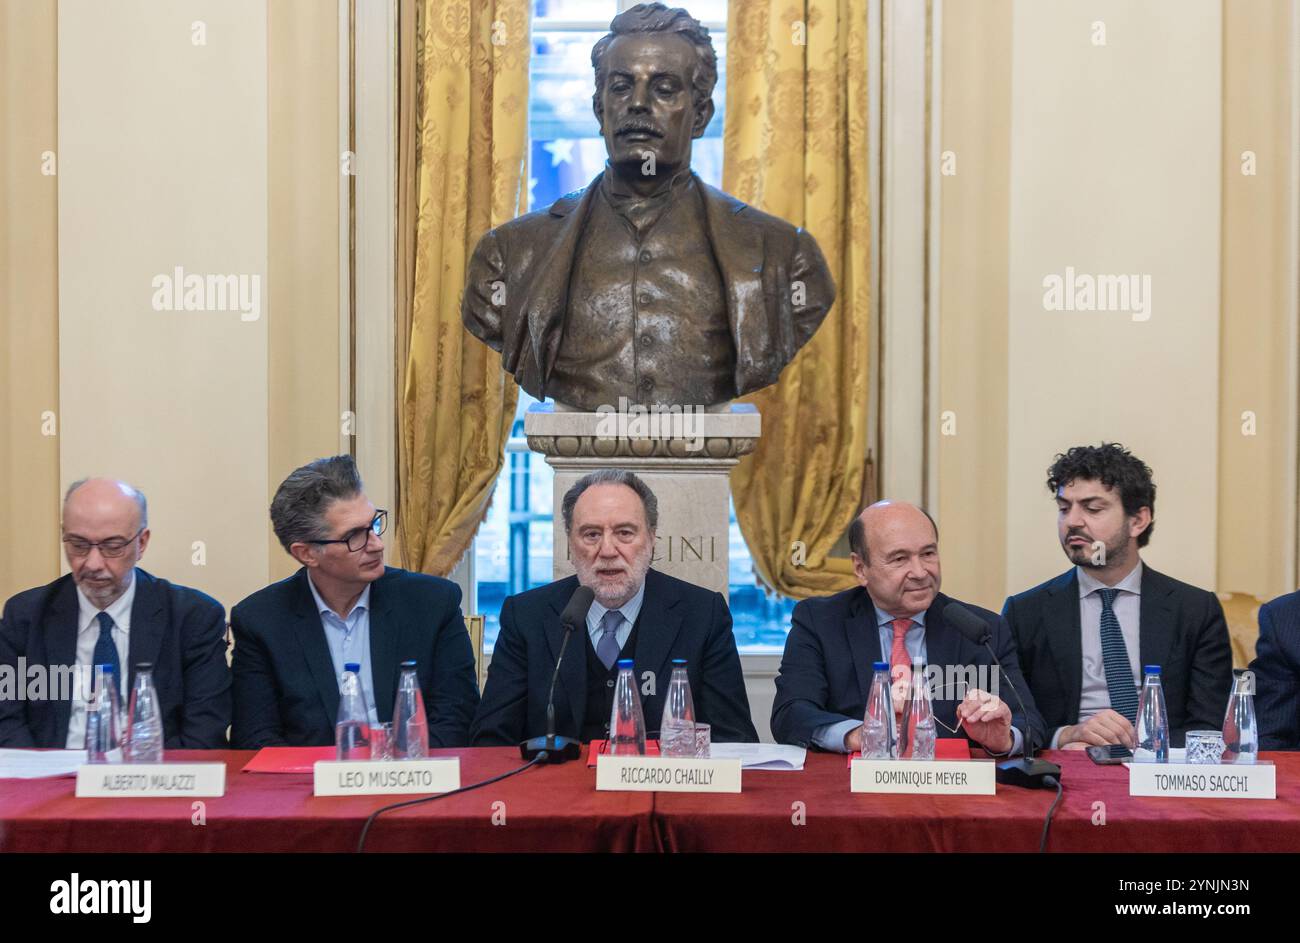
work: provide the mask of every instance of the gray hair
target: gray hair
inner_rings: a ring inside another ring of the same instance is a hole
[[[658,516],[657,498],[648,486],[635,474],[627,470],[615,468],[606,468],[585,475],[566,492],[562,502],[562,512],[566,533],[572,530],[574,509],[580,495],[592,486],[604,484],[617,484],[626,486],[635,492],[641,500],[649,529],[653,531],[657,528]]]
[[[275,534],[287,552],[294,543],[328,539],[328,530],[324,520],[325,513],[334,501],[351,499],[362,493],[363,485],[354,460],[351,455],[340,455],[317,460],[295,469],[279,486],[270,505],[270,517]]]
[[[592,49],[591,60],[595,72],[596,90],[593,100],[598,111],[606,77],[604,58],[609,46],[618,36],[639,33],[662,32],[675,33],[692,42],[697,55],[697,67],[694,74],[694,102],[697,107],[710,99],[717,81],[717,66],[716,53],[707,28],[682,8],[669,8],[662,2],[638,4],[615,16],[610,24],[610,32],[599,40]]]
[[[122,491],[136,502],[139,512],[141,529],[148,528],[148,516],[147,499],[141,491],[128,483],[119,480],[115,482]],[[63,501],[65,506],[74,492],[91,480],[91,477],[84,477],[72,483],[65,493]]]

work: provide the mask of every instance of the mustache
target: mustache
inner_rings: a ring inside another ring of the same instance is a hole
[[[633,118],[620,123],[615,130],[615,135],[620,136],[635,132],[645,132],[661,139],[665,134],[654,123],[643,119]]]

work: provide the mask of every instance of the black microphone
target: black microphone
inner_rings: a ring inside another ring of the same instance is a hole
[[[987,622],[956,601],[948,603],[942,613],[944,620],[955,628],[965,637],[976,644],[982,644],[989,652],[996,666],[1011,688],[1019,704],[1027,729],[1023,731],[1023,757],[1019,759],[1008,759],[997,763],[997,779],[999,783],[1017,785],[1027,788],[1045,788],[1057,784],[1044,782],[1044,777],[1060,778],[1061,766],[1047,761],[1033,758],[1035,749],[1032,726],[1023,699],[989,643],[992,634]]]
[[[520,744],[521,755],[526,761],[541,756],[540,762],[547,764],[558,764],[580,757],[581,749],[579,740],[555,736],[555,721],[554,691],[569,638],[579,626],[585,626],[587,613],[594,599],[594,591],[589,587],[579,585],[575,590],[561,616],[561,624],[564,630],[564,635],[549,689],[547,704],[547,734],[543,737],[534,737]]]

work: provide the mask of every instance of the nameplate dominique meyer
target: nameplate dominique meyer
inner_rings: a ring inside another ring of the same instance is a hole
[[[1126,763],[1129,769],[1129,796],[1162,797],[1196,797],[1250,799],[1276,799],[1276,767],[1270,763],[1247,765],[1228,764],[1222,765],[1158,763]]]
[[[378,795],[387,794],[431,794],[448,792],[460,788],[460,772],[459,757],[412,760],[372,761],[317,761],[314,766],[314,796]]]
[[[78,768],[75,795],[79,797],[132,797],[220,797],[224,795],[226,779],[226,764],[218,762],[194,763],[122,764],[87,764]]]
[[[641,791],[741,793],[741,760],[737,758],[702,759],[654,756],[624,756],[602,755],[597,758],[596,773],[596,789],[610,791]]]
[[[911,794],[996,795],[996,766],[992,761],[974,760],[947,761],[943,760],[871,759],[854,759],[851,765],[851,791],[856,793]]]

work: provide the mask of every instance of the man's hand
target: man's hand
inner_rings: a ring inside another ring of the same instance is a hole
[[[1007,753],[1014,744],[1014,738],[1011,729],[1012,714],[1010,708],[999,697],[977,689],[969,689],[963,701],[958,705],[956,713],[959,723],[963,725],[969,737],[994,753]]]
[[[1133,726],[1124,716],[1107,707],[1081,723],[1062,728],[1058,742],[1058,747],[1068,749],[1083,749],[1088,746],[1123,745],[1131,750],[1135,743],[1135,734]]]
[[[845,734],[843,741],[846,753],[861,753],[862,751],[864,726],[862,724]]]

